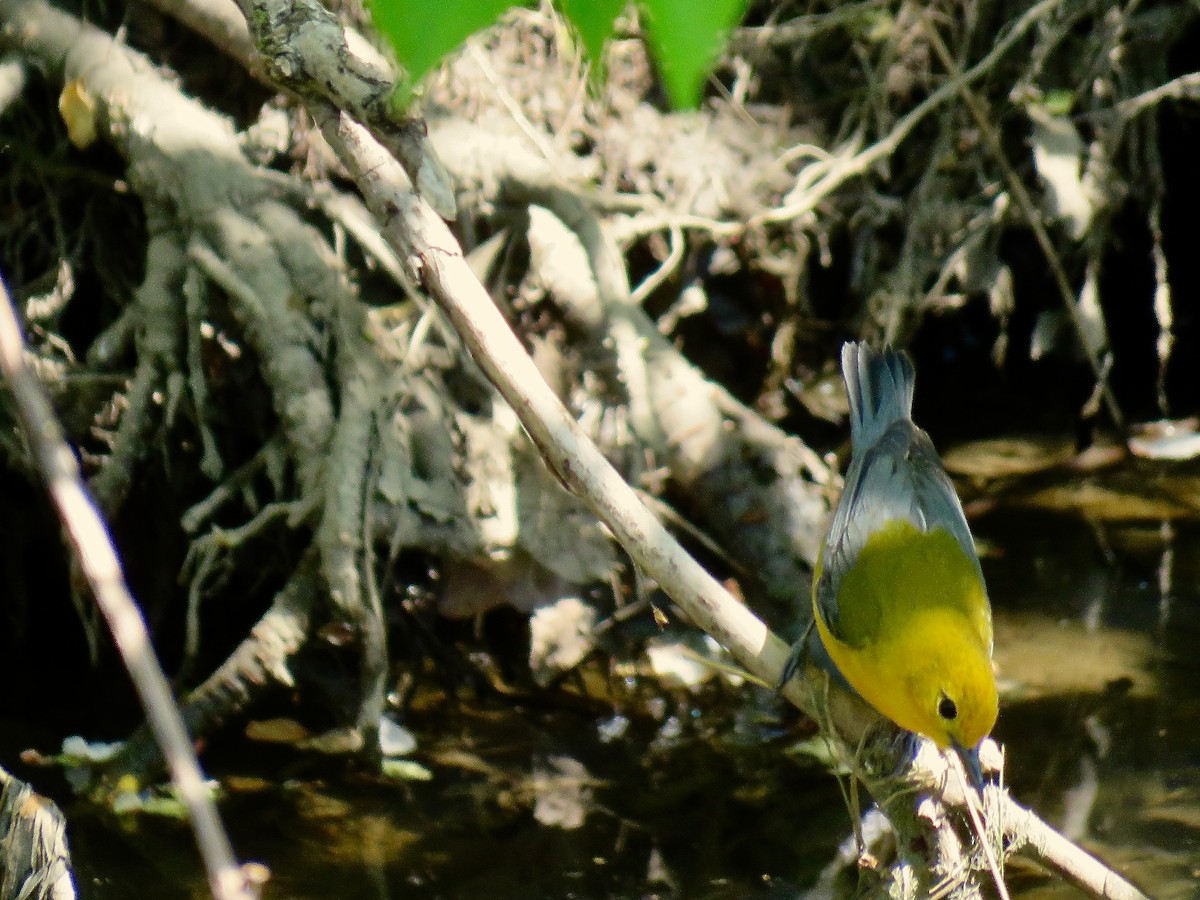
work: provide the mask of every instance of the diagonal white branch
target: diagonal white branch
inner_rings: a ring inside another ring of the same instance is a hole
[[[83,482],[76,459],[68,445],[43,389],[25,363],[23,343],[14,305],[0,280],[0,367],[15,399],[22,428],[79,563],[101,609],[167,761],[174,786],[187,807],[207,872],[212,895],[219,900],[250,900],[258,895],[240,870],[214,804],[204,785],[199,764],[167,681],[155,655],[142,614],[130,592],[108,532]]]

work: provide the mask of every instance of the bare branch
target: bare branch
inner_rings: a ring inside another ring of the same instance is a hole
[[[0,366],[12,391],[23,430],[84,575],[92,589],[168,763],[174,785],[188,809],[214,897],[222,900],[250,899],[258,896],[239,868],[213,802],[204,784],[200,768],[169,686],[154,652],[140,611],[125,582],[117,555],[94,503],[83,484],[76,458],[66,443],[49,402],[24,360],[24,347],[16,311],[4,285],[0,281]]]

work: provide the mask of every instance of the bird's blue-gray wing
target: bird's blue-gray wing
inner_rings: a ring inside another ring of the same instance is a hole
[[[838,599],[841,583],[872,534],[895,520],[906,521],[925,534],[941,527],[951,534],[978,568],[976,552],[960,503],[927,434],[907,419],[898,419],[889,426],[874,445],[857,453],[847,477],[844,491],[836,509],[822,556],[821,572],[816,588],[817,609],[833,634],[843,641],[850,637],[838,630]],[[856,608],[855,622],[882,623],[882,609]],[[869,623],[864,633],[852,635],[854,644],[872,639]],[[858,604],[882,603],[881,596],[855,598]]]

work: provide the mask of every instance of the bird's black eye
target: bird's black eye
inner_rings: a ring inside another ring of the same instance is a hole
[[[951,721],[957,718],[958,712],[957,706],[953,700],[943,694],[939,700],[937,710],[940,717],[945,720]]]

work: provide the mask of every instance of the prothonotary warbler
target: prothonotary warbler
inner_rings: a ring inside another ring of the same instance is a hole
[[[957,495],[927,434],[911,421],[914,369],[907,355],[891,349],[876,350],[863,343],[847,343],[842,349],[842,368],[849,395],[852,459],[813,580],[813,610],[821,646],[810,649],[826,652],[838,675],[879,712],[903,728],[932,739],[940,749],[955,748],[977,786],[983,783],[977,751],[997,719],[998,699],[991,661],[992,633],[991,612],[977,553]]]

